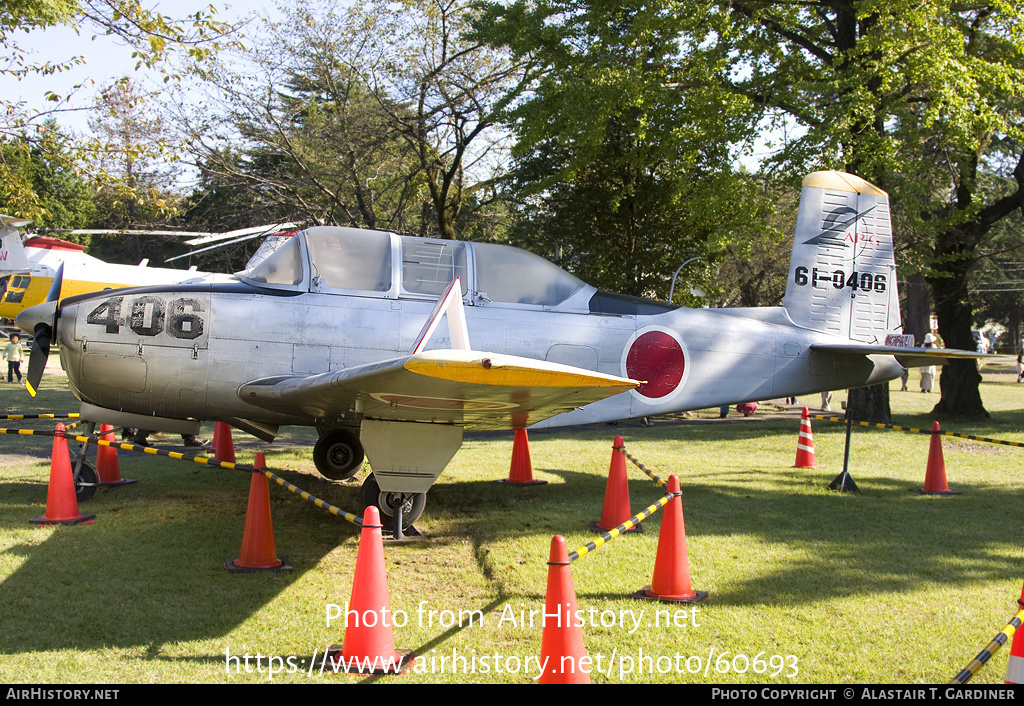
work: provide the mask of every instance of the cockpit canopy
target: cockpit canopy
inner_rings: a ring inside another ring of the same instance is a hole
[[[250,272],[243,280],[256,286],[326,293],[340,293],[391,298],[436,298],[451,280],[459,275],[463,293],[475,304],[504,303],[555,307],[588,285],[540,256],[513,247],[490,243],[475,243],[394,235],[388,232],[324,226],[311,228],[299,233]]]

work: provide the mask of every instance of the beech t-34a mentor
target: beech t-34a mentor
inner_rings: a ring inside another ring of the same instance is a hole
[[[696,310],[599,291],[538,256],[504,245],[428,239],[340,227],[315,227],[304,230],[237,282],[135,288],[81,295],[32,307],[16,318],[20,328],[35,335],[28,379],[36,387],[52,340],[58,341],[61,362],[87,421],[196,434],[201,421],[223,421],[270,441],[280,425],[314,425],[321,434],[313,452],[316,466],[327,478],[348,478],[359,469],[365,453],[373,472],[363,484],[363,499],[407,525],[421,513],[427,492],[462,443],[464,429],[518,429],[541,423],[552,426],[615,420],[873,384],[900,377],[906,365],[931,364],[974,353],[889,346],[885,338],[901,331],[887,194],[861,179],[837,172],[817,172],[805,178],[784,306],[775,308]]]

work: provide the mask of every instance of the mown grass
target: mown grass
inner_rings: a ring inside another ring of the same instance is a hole
[[[597,624],[583,628],[587,651],[607,672],[591,675],[595,682],[735,683],[940,682],[955,676],[1016,611],[1022,578],[1021,449],[947,438],[943,443],[949,485],[964,495],[932,498],[913,492],[924,484],[928,436],[856,428],[850,466],[861,493],[837,495],[824,487],[842,470],[844,426],[818,420],[814,428],[818,470],[793,470],[799,416],[718,420],[716,410],[694,419],[532,433],[533,474],[549,485],[514,489],[493,481],[507,476],[512,435],[471,435],[432,491],[419,526],[425,540],[385,549],[392,610],[405,612],[408,624],[394,630],[396,645],[421,654],[420,671],[377,681],[523,683],[533,680],[539,643],[551,535],[564,534],[571,550],[593,538],[586,525],[600,515],[613,436],[621,433],[629,451],[662,474],[677,473],[682,484],[692,583],[711,597],[671,626],[654,622],[686,609],[628,598],[651,580],[661,513],[645,523],[646,533],[619,538],[572,564],[579,607]],[[41,528],[27,520],[44,512],[51,440],[43,437],[4,436],[0,468],[0,679],[9,682],[276,682],[355,681],[361,677],[308,675],[309,657],[345,636],[339,620],[327,626],[328,606],[345,604],[350,594],[358,540],[356,528],[275,487],[270,491],[277,549],[295,568],[290,574],[228,575],[221,564],[239,553],[249,482],[248,474],[121,452],[121,473],[136,485],[100,491],[80,509],[98,514],[92,526]],[[358,506],[358,484],[319,481],[310,459],[311,432],[299,429],[270,446],[235,435],[242,463],[262,449],[276,472],[319,497],[354,512]],[[986,367],[982,395],[993,417],[981,423],[951,425],[958,431],[1024,442],[1023,392],[1008,362]],[[74,411],[77,406],[60,378],[48,377],[35,401],[20,388],[0,386],[0,404],[9,412]],[[891,386],[895,423],[926,428],[936,395],[900,391]],[[630,464],[630,490],[634,512],[657,499],[660,491]],[[245,654],[295,658],[277,675],[226,658]],[[1001,682],[1009,649],[999,652],[974,681]],[[53,422],[6,422],[6,426],[52,428]],[[633,633],[630,618],[643,610],[642,626]],[[466,658],[452,673],[452,654]]]

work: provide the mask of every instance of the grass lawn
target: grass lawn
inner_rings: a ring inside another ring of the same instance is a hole
[[[849,469],[861,493],[836,495],[825,487],[842,470],[845,426],[823,421],[814,422],[817,470],[793,469],[800,415],[769,414],[776,406],[763,404],[757,416],[719,421],[716,409],[688,418],[531,433],[533,474],[548,485],[516,488],[493,482],[508,476],[512,434],[472,434],[428,496],[426,514],[416,523],[425,540],[384,548],[392,609],[405,624],[394,629],[395,644],[421,656],[406,676],[373,678],[308,674],[311,656],[345,637],[340,618],[328,624],[327,613],[349,600],[358,542],[358,529],[273,485],[271,501],[277,549],[295,568],[291,573],[228,575],[222,562],[239,554],[249,483],[249,474],[121,451],[120,472],[138,484],[99,492],[79,509],[98,515],[91,526],[37,527],[28,520],[44,513],[51,438],[7,435],[0,442],[0,680],[10,683],[243,683],[340,681],[530,683],[536,676],[551,535],[564,534],[572,551],[595,537],[586,526],[600,515],[613,437],[621,434],[629,451],[665,477],[674,472],[681,481],[693,587],[711,593],[696,609],[634,600],[628,596],[651,581],[662,513],[645,522],[645,533],[621,537],[573,563],[572,576],[584,621],[584,640],[600,683],[943,683],[957,674],[1015,614],[1024,576],[1023,449],[945,437],[943,443],[948,484],[962,496],[922,496],[929,436],[855,428]],[[234,432],[241,463],[263,450],[271,469],[308,492],[357,513],[359,484],[320,481],[311,461],[312,430],[293,429],[269,446]],[[1016,385],[1012,359],[985,367],[982,392],[991,420],[944,425],[955,431],[1024,442],[1024,385]],[[12,413],[77,411],[77,404],[59,376],[48,376],[35,400],[17,386],[0,385],[0,408]],[[891,384],[894,423],[929,429],[936,396],[918,393],[915,370],[907,393]],[[638,469],[627,463],[633,511],[639,511],[663,494]],[[972,682],[1002,683],[1009,647],[999,652]],[[9,421],[7,427],[53,429],[53,421]]]

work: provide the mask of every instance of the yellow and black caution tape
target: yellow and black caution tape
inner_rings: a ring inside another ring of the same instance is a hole
[[[55,431],[45,430],[19,429],[0,428],[0,433],[5,434],[28,435],[51,436],[55,435]]]
[[[362,517],[345,511],[302,490],[293,484],[265,469],[257,469],[249,465],[217,461],[206,457],[162,450],[153,447],[126,443],[119,443],[100,439],[95,436],[76,436],[65,433],[63,435],[70,440],[101,445],[129,451],[140,451],[147,454],[163,456],[178,460],[190,461],[195,463],[232,470],[239,470],[262,473],[270,480],[330,513],[354,524],[362,526]],[[51,437],[57,435],[57,431],[0,428],[0,434],[34,435]]]
[[[29,436],[34,435],[51,437],[57,435],[56,430],[45,430],[4,428],[0,428],[0,434],[25,435]],[[67,436],[66,432],[86,422],[79,421],[66,427],[65,431],[61,435]]]
[[[345,511],[322,500],[317,498],[280,477],[264,469],[257,469],[253,468],[252,470],[262,473],[269,479],[288,490],[296,494],[324,510],[356,525],[362,526],[362,517],[356,515]]]
[[[64,414],[48,413],[42,413],[40,414],[0,414],[0,419],[20,420],[35,419],[50,419],[73,418],[77,418],[81,415],[78,413],[68,413]]]
[[[178,460],[190,461],[195,463],[232,470],[240,470],[261,473],[274,482],[304,499],[340,518],[357,525],[362,525],[362,518],[354,514],[345,511],[310,494],[266,469],[258,469],[250,465],[220,461],[197,455],[188,455],[178,452],[167,451],[148,446],[142,446],[134,444],[112,442],[92,437],[77,436],[72,438],[78,441],[91,443],[167,457]]]
[[[629,453],[626,450],[624,446],[620,447],[613,447],[620,452],[636,466],[647,475],[656,483],[663,488],[667,487],[667,481],[662,479],[640,461]]]
[[[911,433],[924,434],[937,433],[941,435],[1009,446],[1024,447],[1024,442],[1011,441],[941,430],[934,432],[930,429],[922,429],[889,424],[875,423],[854,420],[853,424],[867,428],[887,429]],[[842,417],[819,415],[810,415],[811,419],[835,422],[846,423],[846,419]]]
[[[572,562],[606,544],[611,540],[638,525],[642,521],[666,505],[676,495],[671,493],[664,496],[641,512],[595,540],[568,554],[569,561]]]
[[[959,673],[949,683],[958,684],[966,684],[987,662],[1013,635],[1015,631],[1019,629],[1024,619],[1024,605],[1011,620],[973,660]]]
[[[670,493],[664,496],[641,512],[616,527],[595,540],[574,551],[569,553],[569,561],[572,562],[606,544],[612,539],[638,526],[644,520],[666,505],[675,495]],[[617,446],[612,448],[620,452],[661,487],[666,487],[667,483],[627,451],[624,446]]]

